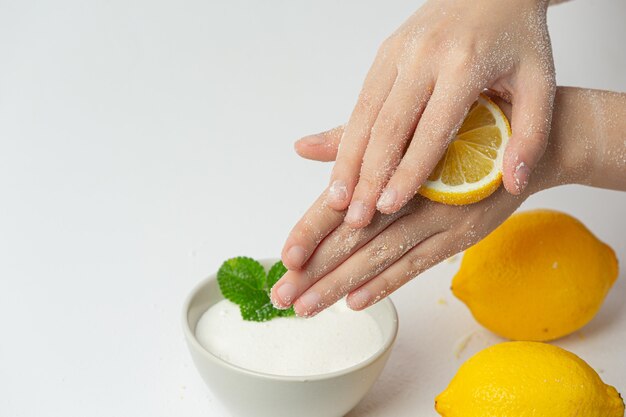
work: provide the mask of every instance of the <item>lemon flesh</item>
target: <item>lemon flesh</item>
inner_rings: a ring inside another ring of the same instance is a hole
[[[591,320],[599,309],[618,275],[618,264],[614,251],[594,236],[581,222],[564,213],[548,210],[534,210],[513,215],[483,240],[466,251],[459,270],[453,279],[452,292],[468,306],[476,320],[491,331],[505,338],[515,340],[546,341],[565,336],[581,328]]]
[[[463,364],[445,391],[435,399],[435,408],[440,415],[446,417],[574,417],[624,417],[624,402],[614,387],[604,384],[596,372],[585,362],[575,355],[561,348],[547,344],[535,342],[509,342],[493,346],[478,353]]]
[[[505,147],[511,134],[510,126],[506,117],[498,106],[485,95],[481,95],[470,109],[466,118],[454,139],[450,144],[445,153],[419,192],[431,200],[447,204],[458,205],[474,203],[491,195],[501,185],[502,171],[502,161]]]

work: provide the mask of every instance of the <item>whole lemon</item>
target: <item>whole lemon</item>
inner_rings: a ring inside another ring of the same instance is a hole
[[[490,330],[503,337],[514,340],[545,341],[556,339],[578,330],[594,317],[618,275],[617,259],[613,250],[594,236],[580,221],[564,213],[548,210],[534,210],[513,215],[484,239],[466,251],[459,270],[453,279],[452,292],[468,306],[477,321]]]
[[[559,347],[537,342],[506,342],[483,350],[463,364],[445,391],[435,398],[435,407],[438,413],[445,417],[518,417],[522,416],[543,417],[624,417],[624,402],[614,387],[604,384],[598,375],[590,366],[577,356]]]

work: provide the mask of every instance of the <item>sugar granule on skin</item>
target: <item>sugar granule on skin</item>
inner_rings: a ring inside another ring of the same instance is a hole
[[[526,167],[526,164],[523,162],[519,162],[516,166],[514,172],[515,170],[515,184],[516,184],[518,188],[525,187],[527,184],[527,180],[522,184],[521,182],[520,184],[519,178],[517,174],[522,168]]]

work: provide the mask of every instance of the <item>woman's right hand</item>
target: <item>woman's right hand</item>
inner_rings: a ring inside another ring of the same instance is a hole
[[[520,194],[528,182],[530,174],[543,154],[549,133],[555,87],[555,79],[551,46],[546,23],[547,0],[429,0],[383,43],[366,78],[356,105],[344,130],[328,190],[328,203],[331,208],[343,210],[349,207],[345,220],[354,227],[363,227],[369,223],[377,209],[387,214],[396,212],[412,198],[434,168],[461,124],[468,110],[483,89],[489,88],[510,99],[513,105],[512,117],[513,133],[505,152],[503,178],[506,189],[513,194]],[[320,142],[319,135],[302,139],[300,146]]]

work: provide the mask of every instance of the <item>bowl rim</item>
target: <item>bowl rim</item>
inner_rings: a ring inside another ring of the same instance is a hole
[[[192,330],[188,318],[188,313],[193,299],[200,290],[209,282],[217,279],[217,271],[195,285],[183,302],[182,316],[183,332],[188,343],[196,350],[209,360],[227,369],[253,377],[267,380],[280,381],[308,382],[313,381],[321,381],[331,379],[352,373],[367,367],[376,361],[391,349],[397,338],[399,323],[397,311],[391,299],[387,297],[377,303],[385,303],[391,315],[392,323],[392,328],[389,336],[375,353],[366,359],[349,367],[327,373],[302,376],[292,376],[272,374],[248,369],[231,363],[214,354],[202,346],[195,336],[195,329]],[[264,258],[257,261],[264,265],[270,262],[276,262],[280,259],[274,258]]]

